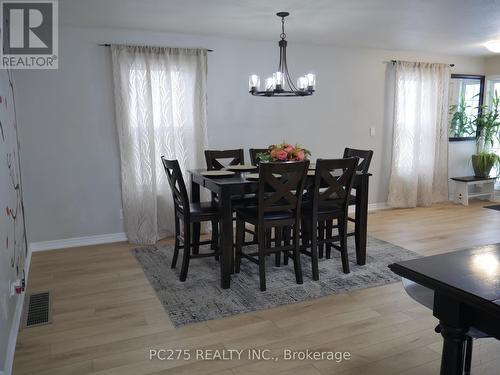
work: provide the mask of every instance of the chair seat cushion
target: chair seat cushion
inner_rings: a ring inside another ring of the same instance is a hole
[[[246,221],[251,223],[258,221],[258,207],[247,207],[245,208],[240,208],[236,209],[237,215]],[[294,215],[293,211],[289,210],[284,211],[266,212],[264,215],[264,220],[280,220],[293,219]]]
[[[231,197],[231,202],[233,207],[236,208],[236,207],[255,206],[257,203],[257,198],[255,194],[245,194],[243,195],[238,195]],[[218,197],[214,195],[214,202],[217,203],[218,201]]]
[[[192,216],[199,217],[215,217],[217,216],[219,211],[217,206],[215,205],[211,202],[202,202],[198,203],[191,203],[190,206],[190,212]]]
[[[343,212],[342,208],[336,205],[326,206],[320,207],[318,209],[318,216],[336,216],[334,217],[340,216]],[[308,201],[303,203],[302,208],[302,213],[303,215],[308,216],[312,215],[312,211],[313,207],[312,205],[312,201]]]
[[[244,194],[246,195],[239,196],[235,196],[231,198],[232,205],[235,207],[241,206],[245,206],[256,205],[257,203],[257,198],[255,194]]]

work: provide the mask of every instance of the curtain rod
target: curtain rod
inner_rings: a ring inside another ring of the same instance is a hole
[[[102,43],[97,45],[99,45],[100,46],[109,47],[112,45],[109,43]],[[213,52],[213,50],[211,49],[207,49],[208,52]]]
[[[392,64],[394,64],[399,60],[391,60]],[[448,65],[451,67],[454,67],[456,65],[452,63]]]

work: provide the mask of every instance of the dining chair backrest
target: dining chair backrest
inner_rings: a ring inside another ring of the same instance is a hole
[[[368,172],[373,154],[373,150],[364,150],[349,148],[345,148],[343,157],[345,158],[354,157],[358,157],[360,160],[358,165],[357,170],[363,173],[368,173]]]
[[[251,164],[255,166],[259,164],[260,161],[258,156],[259,154],[268,152],[268,148],[252,148],[250,149],[249,150],[250,160]]]
[[[179,210],[185,214],[189,214],[190,210],[188,194],[183,177],[179,164],[177,160],[169,160],[162,156],[161,158],[167,177],[171,190],[175,208],[176,212]]]
[[[313,215],[320,209],[325,208],[340,208],[347,211],[351,191],[359,160],[356,156],[351,158],[335,159],[318,159],[316,162],[312,197]]]
[[[300,207],[301,207],[305,181],[309,165],[309,160],[298,162],[277,162],[261,163],[259,167],[258,207],[259,215],[259,220],[263,218],[264,214],[270,212],[293,210],[300,216]]]
[[[208,170],[219,170],[232,165],[244,164],[244,149],[233,149],[231,150],[205,150],[205,157]],[[221,161],[225,159],[229,160],[226,164]]]

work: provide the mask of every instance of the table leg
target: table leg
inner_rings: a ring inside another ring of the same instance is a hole
[[[465,206],[468,206],[468,186],[467,182],[455,181],[455,201],[456,203],[460,203]]]
[[[355,224],[355,236],[356,258],[358,266],[366,264],[366,255],[367,233],[368,197],[369,187],[369,175],[362,175],[360,185],[356,189],[356,201]]]
[[[468,206],[469,202],[469,186],[467,183],[463,183],[462,186],[463,197],[462,198],[462,204],[466,206]]]
[[[465,314],[463,310],[463,305],[451,296],[435,291],[434,298],[433,315],[440,320],[441,333],[443,340],[443,345],[440,375],[463,375],[464,361],[466,333],[469,327],[466,324]]]
[[[490,196],[489,200],[492,201],[496,200],[495,199],[495,181],[492,182],[487,184],[488,188],[488,190],[486,191],[490,192]]]
[[[464,367],[465,341],[465,336],[466,330],[462,328],[452,327],[441,321],[440,320],[441,330],[441,334],[443,338],[443,348],[440,375],[462,375]]]
[[[223,191],[219,195],[220,224],[219,245],[220,250],[221,284],[221,288],[226,289],[230,288],[230,281],[234,268],[233,237],[233,222],[232,218],[231,195]]]
[[[458,181],[454,181],[454,203],[459,204],[461,203],[461,196],[460,185]]]
[[[200,201],[200,185],[194,181],[193,180],[192,175],[191,178],[191,201],[194,203],[199,203]]]

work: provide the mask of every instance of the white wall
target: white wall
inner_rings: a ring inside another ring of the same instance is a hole
[[[500,55],[495,55],[493,56],[487,57],[485,60],[485,74],[488,75],[500,75]]]
[[[86,29],[63,27],[60,34],[60,69],[56,71],[21,71],[16,73],[19,101],[26,110],[18,114],[24,151],[23,166],[29,237],[31,242],[118,232],[122,232],[119,160],[117,140],[114,124],[111,66],[108,48],[96,45],[105,42],[175,46],[194,46],[215,49],[209,56],[208,111],[209,146],[213,148],[260,147],[284,140],[301,143],[312,151],[314,157],[340,157],[345,146],[374,149],[370,202],[385,202],[387,197],[392,138],[392,108],[393,94],[389,62],[392,58],[424,61],[456,63],[454,71],[461,73],[483,73],[483,59],[368,49],[336,48],[295,44],[292,37],[289,43],[289,62],[292,75],[313,71],[317,74],[317,94],[307,98],[265,98],[253,97],[247,93],[247,78],[250,73],[267,75],[277,68],[277,43],[259,42],[199,36],[107,29]],[[376,127],[376,136],[369,137],[369,127]]]
[[[0,373],[10,374],[12,366],[17,335],[24,298],[24,294],[11,294],[11,286],[14,282],[22,280],[27,275],[29,266],[29,258],[26,247],[26,234],[24,228],[23,199],[23,187],[21,183],[19,167],[19,146],[16,122],[16,109],[20,111],[19,103],[15,107],[9,71],[1,70],[0,75],[0,207],[2,207],[0,215]]]

